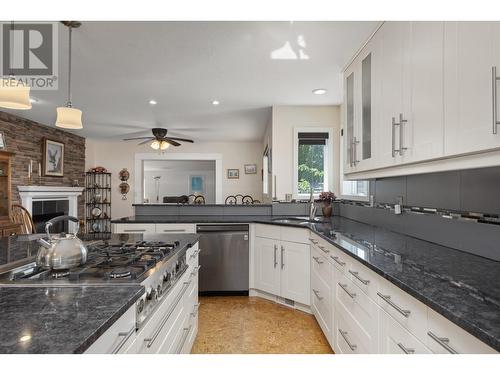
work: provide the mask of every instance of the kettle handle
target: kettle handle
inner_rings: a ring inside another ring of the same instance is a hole
[[[67,215],[63,215],[54,218],[46,222],[45,229],[47,235],[50,242],[51,237],[50,234],[50,227],[54,224],[58,222],[67,220],[70,221],[77,223],[76,229],[74,233],[72,234],[76,236],[79,230],[79,220],[75,217]]]

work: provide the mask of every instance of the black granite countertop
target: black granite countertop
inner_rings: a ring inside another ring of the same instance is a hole
[[[114,220],[114,223],[177,223],[259,223],[309,228],[326,240],[442,315],[496,350],[500,352],[500,262],[492,260],[390,231],[385,229],[337,216],[319,223],[300,224],[300,222],[283,223],[275,221],[280,217],[266,216],[173,216],[157,216],[131,217],[126,220]]]
[[[19,353],[24,354],[47,353],[82,353],[128,309],[144,292],[144,288],[139,285],[133,285],[121,286],[114,285],[110,286],[31,287],[0,286],[0,353]]]

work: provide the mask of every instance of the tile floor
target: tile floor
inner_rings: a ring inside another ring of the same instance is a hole
[[[314,316],[277,304],[258,297],[200,297],[199,322],[199,328],[198,335],[192,350],[192,354],[206,354],[210,353],[223,354],[312,354],[333,353]]]

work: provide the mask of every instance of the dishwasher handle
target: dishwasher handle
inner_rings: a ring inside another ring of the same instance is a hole
[[[247,224],[245,225],[197,225],[196,229],[197,233],[201,233],[222,232],[247,232],[247,234],[249,230],[249,226]]]

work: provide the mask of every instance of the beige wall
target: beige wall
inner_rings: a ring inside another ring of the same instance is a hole
[[[279,200],[285,199],[285,194],[289,193],[293,193],[293,178],[294,174],[293,169],[293,151],[294,143],[293,136],[294,128],[316,127],[333,128],[333,191],[339,196],[340,140],[340,106],[274,106],[272,112],[272,142],[273,146],[272,155],[272,166],[273,174],[276,178],[276,195]]]
[[[222,186],[222,195],[224,199],[228,195],[241,194],[250,195],[256,199],[262,200],[262,182],[261,178],[262,158],[262,142],[236,142],[210,143],[184,144],[178,148],[170,147],[166,153],[215,153],[222,154],[223,179]],[[147,145],[137,146],[134,142],[114,141],[103,141],[91,139],[87,139],[86,156],[86,169],[96,166],[102,166],[112,173],[112,217],[116,218],[133,215],[134,184],[135,172],[134,162],[136,153],[158,153]],[[118,172],[123,168],[127,168],[131,174],[128,182],[130,186],[130,191],[127,195],[127,200],[122,200],[118,190],[119,181]],[[227,168],[240,168],[240,179],[230,181],[225,177]],[[257,164],[257,174],[245,175],[244,170],[244,164]]]

